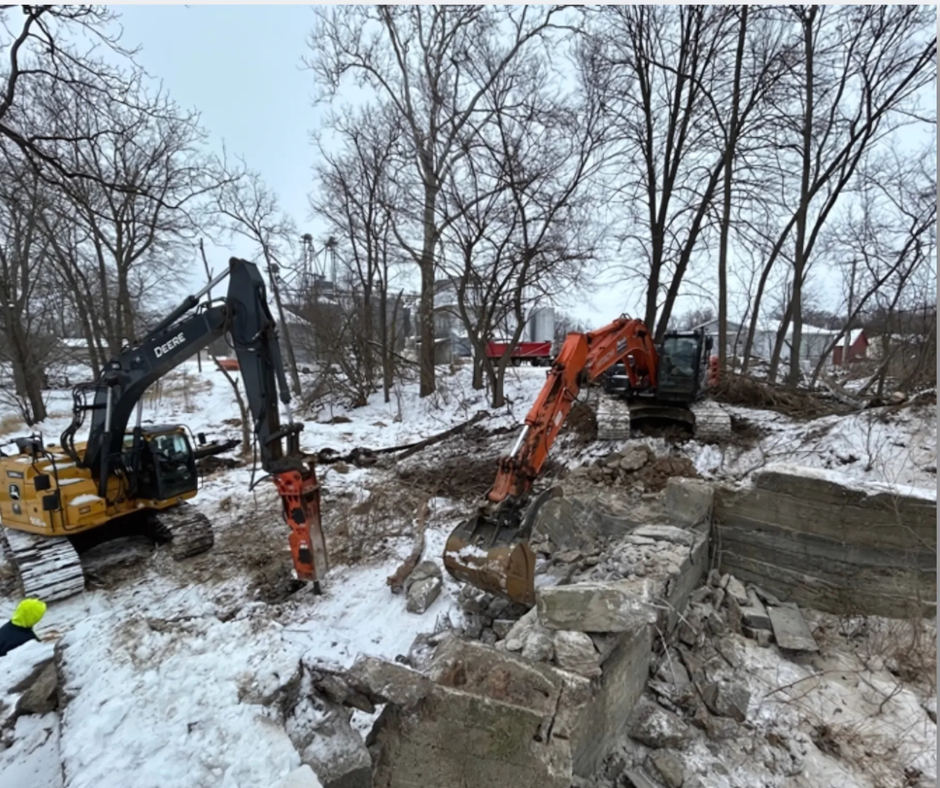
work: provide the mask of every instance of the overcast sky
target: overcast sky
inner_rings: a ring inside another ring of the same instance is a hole
[[[325,235],[325,226],[310,216],[308,196],[313,184],[312,168],[316,151],[310,140],[310,131],[318,125],[318,110],[312,106],[313,75],[303,69],[301,59],[307,50],[307,38],[315,18],[309,5],[112,6],[121,16],[126,46],[141,45],[137,60],[151,75],[162,80],[169,93],[181,106],[197,109],[214,146],[220,151],[223,139],[228,153],[242,155],[278,196],[283,210],[294,218],[301,233],[311,232],[316,247]],[[569,310],[593,327],[611,320],[623,311],[636,311],[642,302],[642,294],[633,292],[628,299],[624,292],[606,288],[589,297],[593,308],[572,297]],[[237,242],[229,249],[207,247],[214,270],[219,271],[230,254],[249,257],[254,253],[248,241]]]
[[[160,79],[177,103],[200,112],[203,127],[210,133],[212,147],[220,152],[223,139],[228,153],[242,155],[250,167],[260,173],[268,187],[276,193],[285,212],[294,218],[300,233],[310,232],[318,249],[327,233],[324,224],[311,217],[308,199],[312,186],[316,152],[309,133],[319,125],[318,110],[312,106],[313,75],[301,67],[315,15],[309,5],[151,5],[111,7],[121,15],[126,46],[142,45],[137,60],[153,76]],[[641,315],[645,294],[639,285],[619,282],[599,287],[592,295],[569,294],[563,308],[595,328],[624,312]],[[231,254],[252,258],[255,252],[247,241],[237,241],[229,248],[209,247],[211,265],[219,272]],[[841,288],[838,278],[828,273],[829,282],[814,282],[817,293],[820,285],[831,294],[819,306],[837,309]],[[681,297],[673,314],[678,316],[698,303]],[[194,250],[195,285],[204,278]]]

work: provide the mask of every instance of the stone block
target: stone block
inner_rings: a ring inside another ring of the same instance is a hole
[[[659,595],[662,584],[645,579],[630,581],[619,581],[608,583],[579,583],[566,586],[557,586],[538,589],[536,593],[538,616],[543,625],[549,629],[588,632],[625,632],[657,621],[658,612],[653,602]]]
[[[556,631],[553,638],[554,644],[555,660],[559,667],[579,674],[589,678],[594,678],[601,675],[601,670],[598,659],[598,655],[590,636],[582,632],[566,631]]]
[[[677,477],[673,477],[667,481],[664,504],[666,513],[671,521],[683,526],[693,526],[710,521],[714,498],[714,488],[712,484],[698,480]]]
[[[425,696],[430,689],[430,680],[422,674],[396,663],[392,663],[370,656],[359,658],[348,673],[350,683],[353,688],[365,694],[378,703],[393,703],[407,707],[413,706]]]

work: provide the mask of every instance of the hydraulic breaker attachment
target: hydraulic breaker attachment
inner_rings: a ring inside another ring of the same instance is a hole
[[[306,582],[313,582],[315,592],[320,594],[320,582],[328,571],[327,551],[321,525],[320,508],[320,490],[313,463],[308,463],[308,469],[283,471],[274,475],[274,480],[283,502],[285,520],[290,527],[289,542],[297,579]]]
[[[451,533],[445,546],[444,559],[445,567],[454,578],[486,591],[530,607],[535,604],[535,555],[530,546],[529,541],[538,511],[545,502],[561,494],[560,488],[555,487],[545,491],[531,499],[508,499],[495,508],[484,507],[471,519],[458,525]]]

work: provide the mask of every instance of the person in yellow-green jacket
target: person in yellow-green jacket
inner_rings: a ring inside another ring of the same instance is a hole
[[[10,621],[0,627],[0,657],[4,656],[17,647],[31,640],[39,640],[32,628],[42,619],[46,611],[47,605],[38,599],[24,599],[17,607]]]

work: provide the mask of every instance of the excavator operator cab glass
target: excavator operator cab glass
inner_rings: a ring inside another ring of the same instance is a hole
[[[175,429],[171,431],[158,431],[145,432],[143,450],[137,468],[138,497],[156,500],[165,500],[196,489],[198,477],[193,450],[185,433]]]
[[[699,346],[695,337],[668,336],[664,339],[660,356],[658,391],[663,395],[671,395],[690,399],[694,397],[697,385]]]

